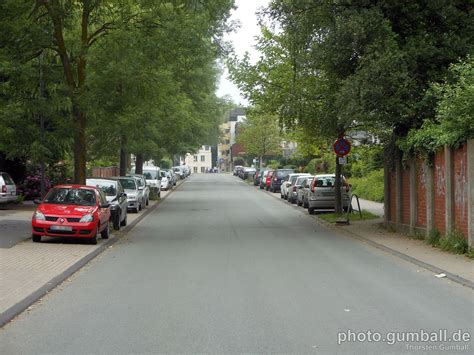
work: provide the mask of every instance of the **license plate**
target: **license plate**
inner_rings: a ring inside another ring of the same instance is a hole
[[[51,230],[60,231],[72,231],[72,227],[66,226],[51,226]]]

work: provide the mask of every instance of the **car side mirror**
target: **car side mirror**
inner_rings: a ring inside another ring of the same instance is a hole
[[[110,207],[110,203],[108,203],[100,205],[100,208],[109,208]]]
[[[33,202],[33,203],[38,205],[42,203],[42,200],[40,199],[35,199]]]
[[[124,192],[122,192],[121,195],[123,197],[127,197],[127,194]]]
[[[137,189],[140,190],[144,190],[144,187],[141,186]]]

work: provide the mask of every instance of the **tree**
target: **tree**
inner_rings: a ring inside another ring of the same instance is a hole
[[[273,155],[281,154],[281,146],[282,136],[278,124],[278,119],[274,116],[263,113],[259,113],[258,111],[253,111],[248,114],[246,122],[242,126],[237,137],[237,143],[242,145],[247,155],[252,155],[259,158],[260,168],[263,166],[264,158]]]

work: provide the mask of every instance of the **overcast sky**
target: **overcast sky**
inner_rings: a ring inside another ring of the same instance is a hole
[[[259,35],[259,29],[257,21],[256,11],[263,6],[267,5],[270,0],[235,0],[237,9],[232,12],[231,17],[231,21],[238,20],[240,23],[240,27],[235,32],[228,34],[224,37],[227,41],[231,41],[236,53],[241,59],[247,50],[250,54],[252,59],[256,60],[258,58],[258,54],[253,47],[255,43],[255,37]],[[240,94],[239,90],[228,78],[228,73],[226,69],[223,74],[222,74],[217,92],[217,96],[221,97],[227,95],[231,97],[236,104],[247,105],[248,103]]]

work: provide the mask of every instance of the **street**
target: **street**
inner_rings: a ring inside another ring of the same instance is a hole
[[[471,341],[457,343],[467,353],[472,353],[473,345],[474,302],[472,289],[436,278],[429,272],[358,241],[327,230],[301,209],[291,208],[277,197],[259,191],[234,176],[223,174],[194,174],[120,241],[29,309],[0,330],[0,354],[66,353],[70,354],[187,353],[375,353],[410,353],[424,342],[339,342],[341,332],[379,332],[383,336],[391,332],[436,332],[440,330],[470,332]],[[443,350],[456,343],[447,341],[435,344],[434,353],[463,353]]]

